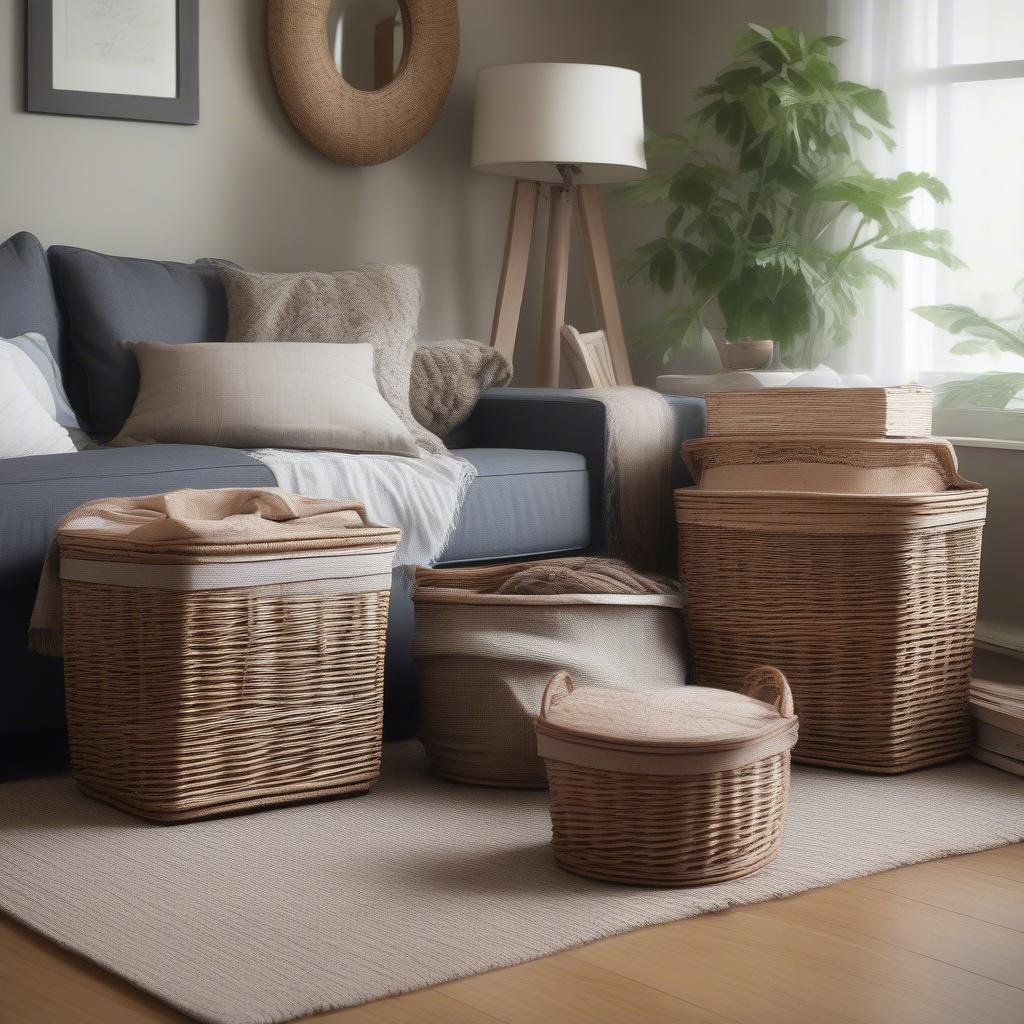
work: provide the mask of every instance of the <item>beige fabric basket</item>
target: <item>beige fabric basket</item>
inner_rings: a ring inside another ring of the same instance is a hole
[[[779,850],[788,792],[790,751],[798,735],[792,700],[785,678],[774,668],[760,667],[747,675],[742,694],[691,686],[668,692],[626,694],[592,688],[578,691],[567,672],[556,673],[546,689],[536,727],[538,746],[549,776],[553,851],[559,865],[574,873],[607,881],[650,886],[702,885],[745,876],[767,865]]]
[[[65,648],[66,704],[74,778],[82,791],[122,809],[156,821],[183,821],[287,802],[366,791],[379,776],[384,648],[393,556],[399,531],[367,524],[327,547],[315,539],[277,544],[206,546],[202,556],[137,547],[122,540],[70,542],[60,536]]]
[[[935,493],[961,486],[966,482],[959,476],[954,448],[947,440],[834,438],[826,436],[793,438],[750,436],[696,438],[683,444],[683,458],[697,486],[715,491],[793,491],[844,494],[890,494]]]
[[[801,721],[801,735],[793,758],[809,763],[881,773],[901,772],[959,757],[968,750],[967,700],[977,603],[981,537],[988,491],[965,480],[959,489],[933,494],[882,496],[760,492],[724,493],[692,487],[675,491],[681,577],[688,591],[688,621],[698,684],[731,689],[750,667],[770,661],[786,673]]]
[[[454,781],[500,786],[544,787],[548,779],[537,753],[532,721],[538,712],[544,688],[554,672],[566,667],[590,684],[618,689],[673,690],[685,682],[685,647],[680,597],[668,595],[590,594],[487,594],[514,573],[534,565],[551,565],[554,560],[473,568],[417,570],[413,598],[416,610],[415,657],[419,711],[419,733],[435,773]]]

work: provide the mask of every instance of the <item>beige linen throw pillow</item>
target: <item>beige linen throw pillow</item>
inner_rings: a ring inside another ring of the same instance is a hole
[[[131,342],[140,370],[140,389],[129,418],[111,444],[121,446],[154,443],[208,444],[229,447],[268,447],[420,455],[415,441],[377,389],[373,369],[374,351],[369,343],[339,346],[303,343],[259,344],[203,343],[178,345],[153,342]]]
[[[420,273],[414,266],[369,264],[350,270],[331,272],[274,273],[248,271],[218,263],[218,271],[227,296],[228,314],[227,343],[311,342],[341,344],[369,343],[374,348],[374,370],[380,393],[424,451],[440,454],[446,450],[442,442],[414,419],[409,404],[410,376],[421,300]]]

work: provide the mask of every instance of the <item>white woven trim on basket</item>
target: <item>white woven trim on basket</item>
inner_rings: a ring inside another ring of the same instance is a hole
[[[239,559],[218,563],[193,563],[183,564],[120,562],[67,558],[61,559],[60,574],[62,579],[97,584],[174,591],[209,590],[299,582],[332,581],[345,583],[341,592],[357,593],[390,590],[392,553],[391,549],[383,551],[334,554],[313,558]]]
[[[552,606],[597,605],[661,607],[678,609],[683,607],[682,597],[668,594],[570,594],[562,595],[540,594],[485,594],[458,588],[441,588],[430,586],[416,586],[412,593],[413,600],[419,604],[495,605],[502,606]]]
[[[782,732],[726,750],[694,752],[683,749],[670,753],[654,753],[597,747],[568,739],[557,738],[537,732],[538,755],[544,759],[598,770],[620,772],[642,775],[673,776],[688,776],[735,770],[791,749],[797,741],[797,724],[794,720],[792,727]]]

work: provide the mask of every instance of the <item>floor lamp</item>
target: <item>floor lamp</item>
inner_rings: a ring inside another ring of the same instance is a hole
[[[504,255],[490,343],[509,357],[513,356],[538,201],[544,189],[548,192],[549,206],[540,343],[540,381],[547,386],[558,386],[560,362],[560,331],[564,320],[573,206],[577,207],[591,294],[599,329],[605,332],[618,384],[632,383],[597,185],[641,177],[646,173],[640,73],[627,69],[597,65],[560,63],[503,64],[480,70],[477,81],[472,158],[473,169],[515,177]]]

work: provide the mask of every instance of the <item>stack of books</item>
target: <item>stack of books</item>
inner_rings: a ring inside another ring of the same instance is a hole
[[[973,678],[970,690],[970,704],[972,719],[972,754],[976,759],[1020,776],[1024,776],[1024,681],[1017,683],[996,682]]]
[[[747,434],[770,435],[807,435],[873,438],[927,438],[931,435],[932,391],[914,384],[888,388],[819,388],[781,387],[750,391],[738,391],[706,395],[708,436]]]

